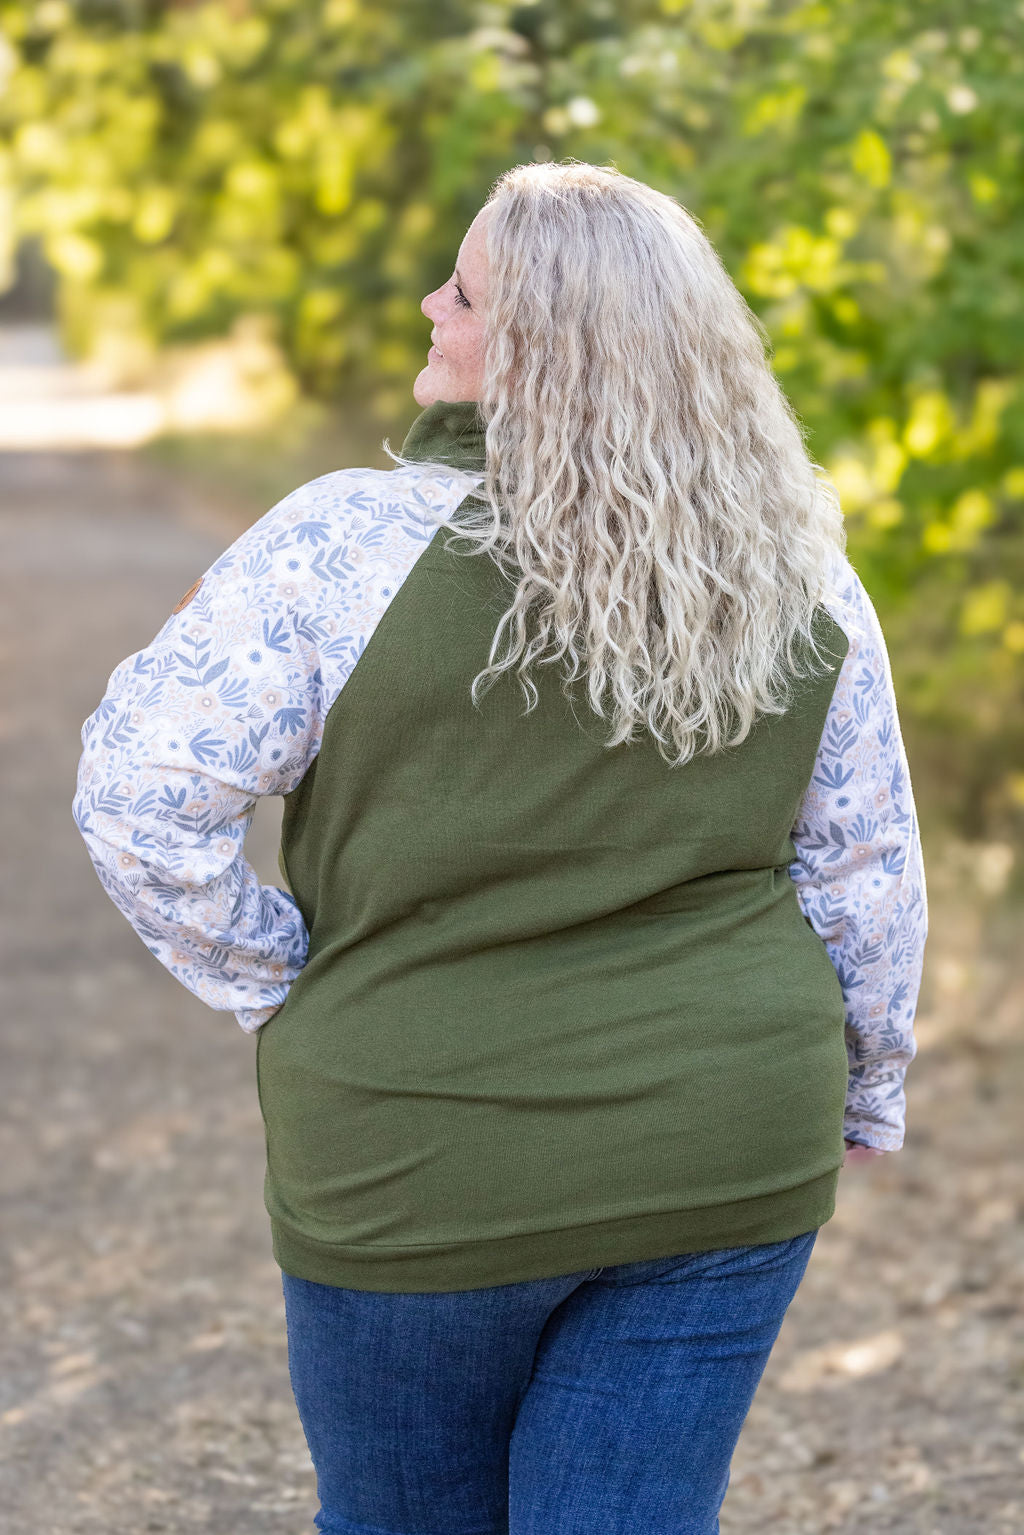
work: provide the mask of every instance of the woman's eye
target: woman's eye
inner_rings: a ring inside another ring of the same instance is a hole
[[[458,300],[461,306],[470,307],[469,303],[458,284],[455,284],[457,295],[458,293]]]

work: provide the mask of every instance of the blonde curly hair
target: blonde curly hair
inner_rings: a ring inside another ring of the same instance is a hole
[[[792,680],[815,673],[806,651],[828,668],[811,628],[832,564],[846,550],[843,516],[833,484],[807,453],[802,426],[770,367],[771,338],[736,288],[702,228],[677,200],[611,168],[569,160],[518,165],[500,175],[487,198],[488,300],[480,416],[486,428],[485,477],[450,518],[440,521],[496,562],[517,588],[471,690],[474,703],[502,672],[515,666],[531,710],[539,698],[528,667],[565,656],[565,687],[585,673],[591,709],[613,723],[608,747],[634,740],[638,724],[650,731],[671,766],[742,742],[761,713],[783,714],[792,702]],[[515,631],[499,659],[497,651],[506,627]]]

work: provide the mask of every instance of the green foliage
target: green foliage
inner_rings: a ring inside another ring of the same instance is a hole
[[[59,275],[64,334],[82,352],[113,331],[147,346],[225,332],[239,314],[268,315],[306,392],[326,397],[367,390],[380,419],[404,423],[428,331],[418,301],[449,274],[454,249],[498,172],[519,161],[570,156],[616,166],[678,197],[701,221],[774,341],[774,367],[806,424],[812,453],[834,478],[848,516],[851,555],[879,604],[894,656],[912,754],[967,834],[1012,834],[1024,812],[1024,392],[1024,237],[1024,5],[977,0],[968,14],[935,0],[660,0],[602,0],[374,5],[368,0],[0,0],[0,207],[7,188],[15,237],[37,235]]]

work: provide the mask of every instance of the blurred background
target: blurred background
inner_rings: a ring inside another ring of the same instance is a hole
[[[0,1507],[11,1530],[283,1532],[311,1529],[313,1478],[288,1386],[279,1282],[262,1205],[263,1145],[251,1039],[190,996],[150,956],[98,885],[70,814],[80,730],[119,660],[150,641],[182,592],[241,531],[304,479],[356,463],[385,468],[418,411],[410,390],[430,341],[420,299],[447,277],[464,232],[501,170],[522,161],[574,158],[612,165],[676,197],[697,217],[773,339],[773,365],[845,507],[850,556],[874,599],[888,642],[926,850],[931,926],[903,1151],[843,1170],[838,1214],[823,1230],[742,1437],[722,1518],[723,1535],[1024,1532],[1024,1243],[1021,1216],[1024,967],[1024,2],[976,0],[969,11],[933,0],[567,0],[563,4],[324,0],[0,0],[0,659],[4,787],[3,1054]],[[261,805],[246,850],[263,878],[276,883],[277,801]]]

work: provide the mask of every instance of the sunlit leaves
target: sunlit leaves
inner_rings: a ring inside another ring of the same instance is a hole
[[[780,90],[768,93],[758,99],[743,117],[742,130],[747,136],[754,136],[768,129],[786,130],[794,127],[798,122],[808,96],[808,87],[801,83],[795,83]]]
[[[858,135],[852,147],[851,160],[855,173],[874,188],[886,187],[890,183],[892,171],[891,156],[885,141],[879,133],[871,129],[863,129]]]
[[[983,583],[971,591],[962,604],[960,616],[960,632],[968,638],[1000,630],[1005,627],[1013,593],[1010,584],[1002,579]]]
[[[308,392],[361,392],[391,425],[406,421],[430,326],[419,301],[445,277],[466,227],[501,169],[525,160],[569,157],[611,163],[679,199],[702,223],[773,341],[772,363],[805,423],[813,456],[832,474],[848,515],[851,550],[888,623],[900,634],[906,712],[958,743],[983,730],[993,783],[1024,753],[1024,302],[1024,15],[1019,4],[979,0],[960,17],[940,0],[618,0],[438,0],[430,6],[350,0],[115,0],[92,8],[56,0],[0,0],[0,282],[17,236],[38,235],[58,274],[64,337],[78,349],[96,349],[116,324],[132,332],[131,356],[176,341],[224,335],[252,315],[269,327]]]
[[[948,451],[954,424],[953,411],[947,395],[940,389],[928,389],[920,391],[912,403],[903,433],[903,442],[909,454],[917,458],[925,459],[941,455]]]
[[[842,254],[842,245],[830,236],[821,236],[804,227],[791,225],[781,229],[774,240],[757,243],[749,251],[742,275],[746,285],[756,294],[771,297],[785,297],[801,287],[824,292],[834,287],[840,276],[839,265]]]

